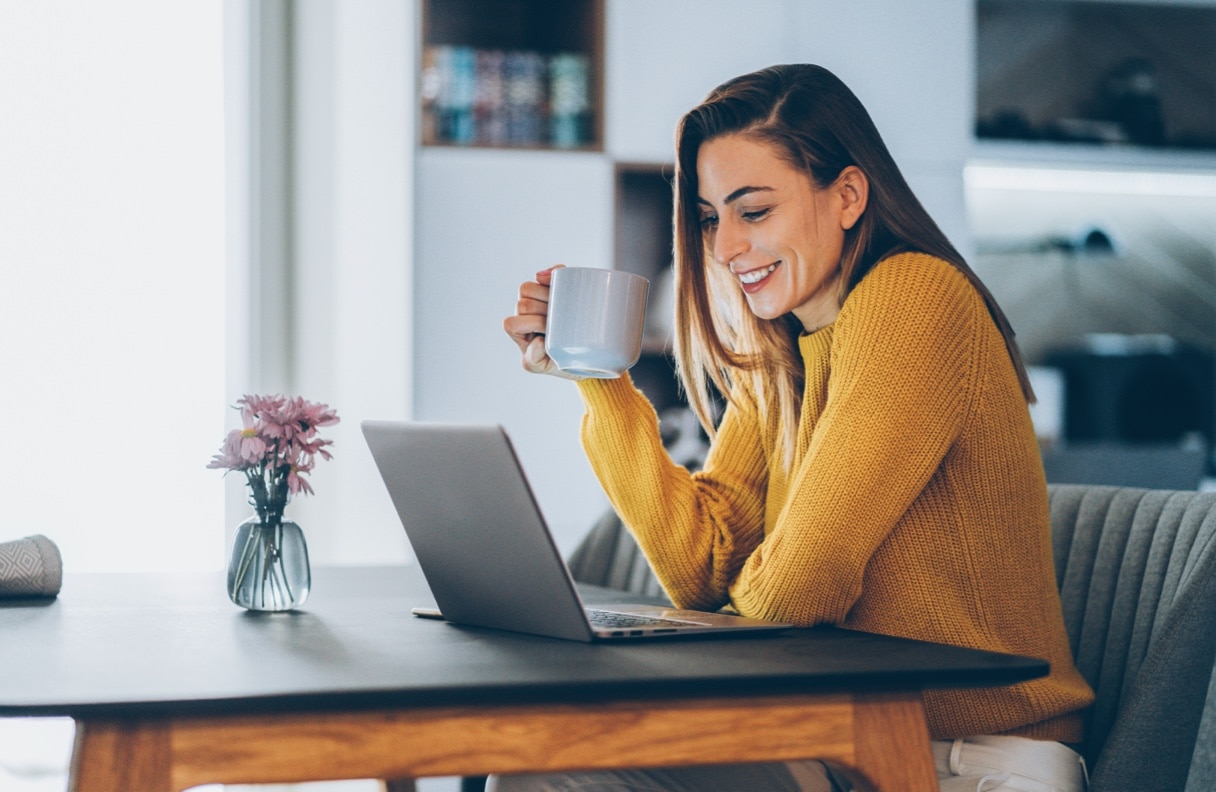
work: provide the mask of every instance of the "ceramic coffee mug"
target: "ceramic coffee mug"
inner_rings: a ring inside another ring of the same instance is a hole
[[[546,352],[562,371],[584,377],[616,378],[636,363],[640,356],[649,281],[642,276],[623,271],[592,268],[564,267],[553,271],[549,297],[545,343]]]

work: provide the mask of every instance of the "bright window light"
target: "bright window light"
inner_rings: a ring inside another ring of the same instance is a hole
[[[223,492],[220,472],[204,468],[225,430],[224,169],[222,3],[151,0],[42,0],[0,3],[0,390],[0,489],[4,494],[0,541],[42,532],[61,548],[66,571],[219,569],[224,565]]]

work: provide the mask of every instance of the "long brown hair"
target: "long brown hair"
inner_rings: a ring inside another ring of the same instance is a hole
[[[849,166],[857,166],[869,180],[868,206],[860,219],[845,235],[838,300],[840,304],[877,262],[897,252],[918,251],[944,259],[961,271],[982,296],[1004,339],[1026,399],[1034,402],[1033,390],[1009,323],[993,297],[913,194],[863,105],[841,80],[820,65],[778,65],[727,81],[682,118],[677,128],[674,220],[677,299],[675,345],[677,368],[688,401],[711,437],[716,419],[714,390],[730,398],[735,384],[746,378],[766,410],[778,409],[787,432],[783,440],[786,462],[790,461],[805,375],[795,342],[803,327],[792,314],[773,320],[761,320],[751,313],[725,267],[709,267],[698,207],[697,155],[703,142],[738,132],[770,145],[795,167],[808,173],[817,189],[827,188]]]

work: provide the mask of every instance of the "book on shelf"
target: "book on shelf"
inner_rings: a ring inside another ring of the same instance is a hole
[[[547,55],[534,51],[483,49],[452,45],[435,45],[424,49],[421,83],[423,143],[432,144],[532,147],[576,148],[590,144],[590,70],[587,56],[575,52]]]
[[[475,128],[473,111],[476,88],[476,54],[473,48],[459,46],[428,47],[424,52],[421,93],[422,98],[424,139],[464,144],[475,142]]]
[[[575,53],[559,53],[549,60],[550,140],[555,147],[567,148],[578,147],[591,138],[588,123],[590,106],[589,85],[589,65],[587,56]]]

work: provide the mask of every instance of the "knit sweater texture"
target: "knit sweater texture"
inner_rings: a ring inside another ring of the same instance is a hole
[[[632,531],[671,599],[679,606],[709,610],[729,606],[746,616],[811,625],[821,624],[1047,659],[1052,671],[1043,678],[1005,687],[927,690],[923,696],[933,739],[1004,733],[1075,743],[1083,738],[1081,713],[1094,696],[1073,663],[1055,580],[1045,479],[1029,411],[1005,345],[978,291],[949,263],[924,254],[900,254],[879,262],[847,297],[834,323],[798,340],[807,378],[793,457],[787,466],[781,450],[782,427],[778,415],[744,385],[738,385],[701,472],[692,473],[672,463],[662,447],[655,410],[628,378],[579,382],[586,410],[581,435],[592,466],[623,523]]]

